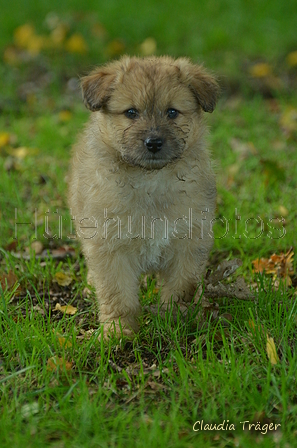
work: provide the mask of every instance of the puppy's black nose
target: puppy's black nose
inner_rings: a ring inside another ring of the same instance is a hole
[[[161,150],[163,144],[163,140],[160,138],[147,138],[144,142],[144,143],[148,150],[154,153],[155,153]]]

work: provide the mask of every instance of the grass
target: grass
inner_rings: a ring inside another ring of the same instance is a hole
[[[296,149],[297,125],[296,66],[288,64],[287,54],[297,50],[295,1],[288,1],[285,6],[276,1],[161,2],[145,1],[135,7],[131,1],[87,2],[83,6],[78,2],[27,2],[25,11],[13,0],[1,5],[0,40],[3,57],[0,62],[0,281],[0,447],[119,447],[123,446],[222,447],[250,447],[252,443],[264,447],[296,446],[297,389],[296,384],[296,273],[292,277],[292,286],[275,288],[272,276],[252,273],[252,260],[296,248]],[[214,227],[215,242],[210,261],[210,270],[225,258],[241,257],[243,263],[239,273],[256,288],[256,301],[218,298],[219,318],[198,319],[197,310],[191,311],[186,321],[181,315],[164,317],[152,313],[145,307],[158,303],[159,295],[153,280],[139,292],[143,310],[140,332],[134,340],[99,341],[100,330],[94,304],[94,290],[87,294],[86,266],[76,242],[70,238],[71,222],[66,202],[67,173],[70,146],[89,115],[81,103],[74,79],[95,64],[117,56],[117,52],[140,53],[141,43],[150,36],[156,40],[158,54],[186,55],[199,60],[218,73],[224,92],[215,112],[207,118],[211,130],[209,141],[216,164],[218,193],[217,221]],[[80,32],[89,51],[77,53],[60,48],[42,48],[33,56],[13,41],[14,30],[19,26],[30,23],[35,27],[34,41],[37,35],[50,36],[49,21],[53,11],[67,30],[67,36]],[[267,336],[273,338],[279,362],[272,364],[267,355]],[[40,259],[31,248],[36,236],[48,252]],[[59,259],[53,256],[64,245],[71,246],[73,257]],[[77,313],[71,316],[56,310],[56,303],[77,307]],[[71,283],[62,287],[55,281],[59,272],[63,272]],[[260,61],[267,75],[255,76],[252,68]],[[206,426],[225,422],[225,430],[208,430]],[[193,431],[194,423],[203,420],[204,430]],[[51,237],[44,232],[47,216]],[[276,430],[266,430],[269,424],[281,426]],[[15,256],[26,250],[27,257],[21,258]]]

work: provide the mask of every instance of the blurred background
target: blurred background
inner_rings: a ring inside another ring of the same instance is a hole
[[[222,88],[222,94],[217,110],[207,117],[212,130],[209,138],[217,168],[218,188],[218,216],[220,220],[216,225],[216,246],[223,251],[255,254],[269,251],[271,244],[285,251],[296,242],[294,229],[296,192],[297,80],[297,2],[293,0],[282,2],[275,0],[209,0],[205,1],[189,0],[144,0],[137,2],[130,0],[87,1],[69,0],[58,1],[28,0],[22,4],[16,0],[2,1],[0,20],[0,166],[2,174],[0,182],[1,228],[2,245],[7,248],[14,240],[15,207],[19,209],[23,219],[28,221],[36,211],[41,234],[44,213],[51,209],[66,210],[67,170],[70,146],[89,115],[82,104],[78,78],[96,65],[124,54],[188,56],[195,62],[203,62],[205,66],[217,74]],[[18,243],[27,246],[29,236],[21,233]],[[258,230],[261,219],[264,224],[264,233]],[[249,229],[245,229],[244,220],[249,219]],[[236,238],[243,231],[248,237]],[[225,238],[226,222],[229,234]],[[237,219],[240,213],[243,217],[241,222]],[[272,228],[270,219],[275,220]]]

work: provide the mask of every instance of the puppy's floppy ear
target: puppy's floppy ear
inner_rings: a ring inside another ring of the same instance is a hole
[[[86,107],[92,111],[97,111],[101,109],[107,102],[112,92],[113,88],[113,84],[117,75],[113,71],[106,67],[100,67],[81,79],[81,83],[83,98]]]
[[[194,65],[186,59],[180,59],[179,67],[181,71],[184,81],[188,86],[193,93],[199,104],[205,112],[213,112],[220,92],[219,86],[214,76],[210,74],[200,65]]]

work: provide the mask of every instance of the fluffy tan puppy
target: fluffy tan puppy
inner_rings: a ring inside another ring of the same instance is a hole
[[[82,79],[82,91],[85,104],[92,112],[87,126],[74,147],[69,189],[69,204],[86,259],[91,280],[96,289],[100,318],[105,334],[110,330],[130,335],[138,330],[137,318],[141,311],[139,301],[139,278],[142,273],[158,273],[162,283],[161,294],[162,302],[187,301],[192,299],[206,264],[213,240],[212,228],[216,199],[216,187],[210,159],[204,140],[206,129],[203,119],[203,112],[213,112],[219,90],[215,79],[201,66],[195,65],[183,58],[158,57],[140,58],[125,56],[119,60],[98,68]]]

